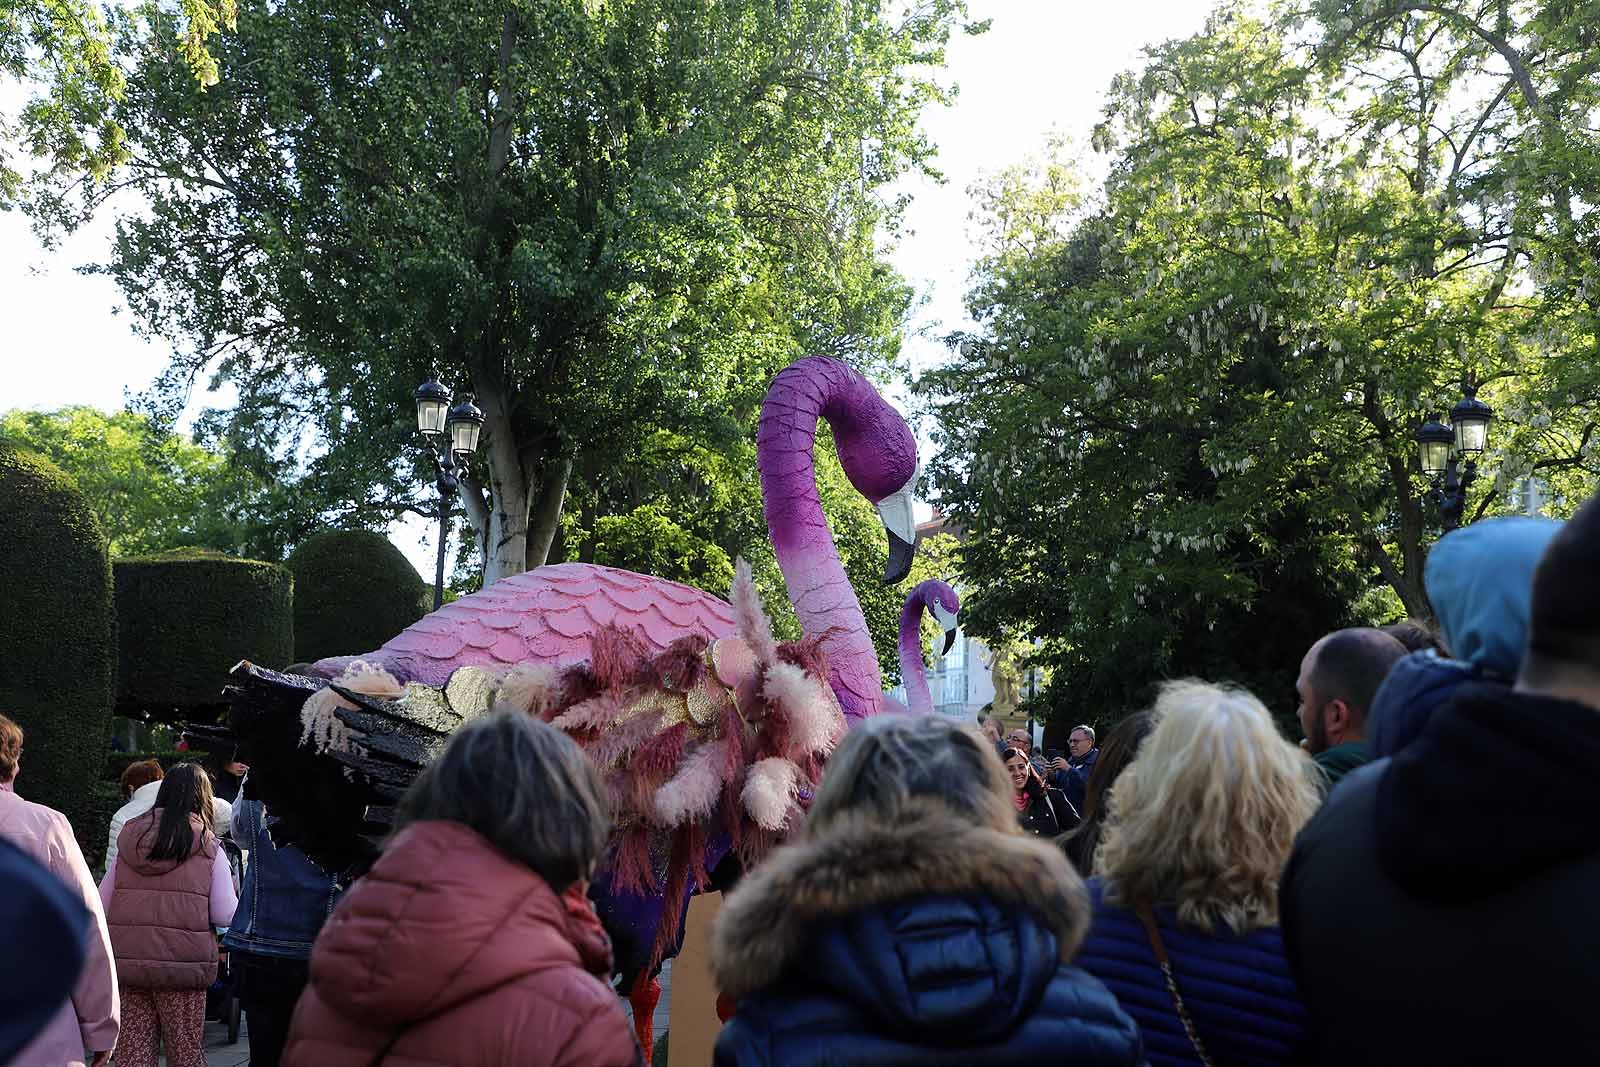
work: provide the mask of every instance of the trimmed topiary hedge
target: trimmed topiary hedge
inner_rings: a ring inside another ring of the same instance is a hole
[[[189,751],[167,750],[150,750],[135,752],[112,752],[106,759],[101,776],[103,781],[118,785],[124,771],[132,764],[153,759],[158,760],[165,771],[182,762],[204,762],[204,754]]]
[[[293,662],[293,577],[287,569],[276,564],[235,558],[209,552],[186,551],[114,562],[119,637],[118,710],[125,714],[142,712],[159,721],[176,722],[213,715],[224,709],[222,692],[232,667],[243,658],[274,668]]]
[[[296,589],[294,627],[296,661],[310,663],[329,656],[358,654],[373,651],[423,616],[431,602],[425,600],[430,590],[404,555],[382,534],[367,531],[331,530],[316,534],[301,542],[285,563],[294,573]]]
[[[117,784],[103,781],[86,784],[83,805],[82,825],[74,823],[75,833],[88,865],[98,878],[103,877],[105,856],[109,846],[109,829],[111,819],[124,802]]]
[[[25,732],[24,752],[17,784],[19,795],[67,813],[86,852],[95,835],[92,787],[98,781],[109,744],[115,663],[116,631],[106,542],[96,517],[68,475],[43,458],[0,445],[0,585],[7,597],[0,619],[0,711],[18,723]]]

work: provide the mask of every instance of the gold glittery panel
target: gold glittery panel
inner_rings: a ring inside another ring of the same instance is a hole
[[[625,721],[650,711],[659,711],[662,717],[660,729],[664,730],[678,723],[690,721],[689,708],[684,694],[661,690],[649,690],[644,693],[640,700],[630,706],[618,717],[617,722]]]
[[[404,695],[400,698],[405,717],[418,724],[429,728],[441,734],[446,734],[454,730],[462,722],[462,717],[452,710],[443,691],[421,683],[406,683]]]
[[[687,711],[690,718],[699,726],[708,726],[717,722],[729,699],[727,691],[713,681],[710,677],[706,677],[693,689],[687,695]]]
[[[453,671],[447,683],[445,693],[450,708],[465,719],[474,718],[487,710],[498,688],[499,682],[495,676],[481,667],[467,666]]]

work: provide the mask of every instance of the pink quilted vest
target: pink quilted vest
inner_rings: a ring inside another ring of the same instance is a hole
[[[127,990],[195,990],[209,987],[217,973],[217,942],[210,920],[210,895],[213,867],[219,843],[197,816],[190,816],[198,845],[186,860],[176,864],[169,860],[154,862],[149,857],[162,809],[157,808],[127,823],[119,835],[114,890],[107,916],[119,982]]]

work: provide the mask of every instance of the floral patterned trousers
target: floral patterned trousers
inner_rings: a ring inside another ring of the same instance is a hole
[[[158,1067],[158,1036],[164,1047],[169,1067],[205,1067],[205,1057],[202,1049],[206,995],[205,990],[158,991],[123,989],[121,996],[122,1021],[114,1061],[117,1067]]]

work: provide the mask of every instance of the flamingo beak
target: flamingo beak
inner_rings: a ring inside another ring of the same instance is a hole
[[[909,575],[915,552],[916,534],[912,493],[915,480],[915,475],[902,489],[881,500],[876,506],[884,524],[889,543],[889,558],[884,580],[886,584],[898,584]]]
[[[957,613],[946,610],[940,604],[934,603],[931,607],[932,614],[943,629],[945,636],[941,656],[948,655],[955,642],[957,635]]]
[[[915,543],[902,538],[892,530],[888,530],[889,556],[884,577],[884,584],[892,585],[900,583],[909,575],[915,555]]]

